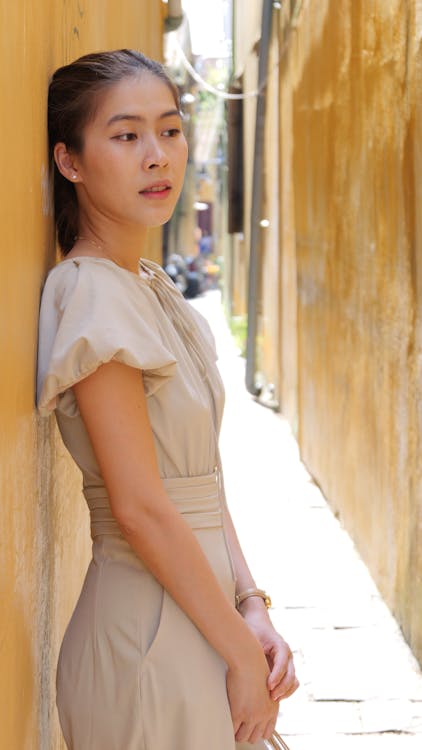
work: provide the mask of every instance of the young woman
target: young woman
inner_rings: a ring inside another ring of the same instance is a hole
[[[50,84],[48,121],[50,150],[54,166],[55,215],[60,246],[65,257],[48,275],[43,292],[40,319],[38,388],[38,408],[46,416],[54,409],[63,440],[83,474],[83,491],[90,509],[93,557],[60,651],[57,678],[57,702],[62,729],[68,750],[235,750],[269,737],[275,725],[279,702],[298,687],[290,649],[271,624],[264,601],[245,562],[225,503],[217,442],[223,407],[223,390],[215,362],[213,339],[205,321],[189,306],[158,265],[140,258],[147,249],[147,229],[169,220],[181,190],[187,155],[177,91],[159,64],[134,51],[122,50],[88,55],[56,71]]]

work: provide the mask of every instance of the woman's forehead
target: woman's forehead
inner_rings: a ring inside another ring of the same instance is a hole
[[[178,114],[178,109],[172,91],[165,81],[150,73],[142,73],[138,75],[125,78],[108,87],[101,94],[97,103],[94,121],[98,124],[107,126],[118,119],[123,119],[122,115],[127,114],[142,119],[158,119],[164,114]]]

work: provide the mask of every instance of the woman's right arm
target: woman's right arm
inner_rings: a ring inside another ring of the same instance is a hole
[[[269,696],[266,684],[269,670],[262,648],[242,618],[224,594],[194,534],[169,499],[160,478],[143,385],[139,370],[113,361],[99,367],[94,373],[74,385],[73,389],[109,495],[111,509],[124,537],[152,573],[190,618],[228,665],[227,685],[236,739],[240,741],[253,741],[270,736],[275,724],[277,707]]]

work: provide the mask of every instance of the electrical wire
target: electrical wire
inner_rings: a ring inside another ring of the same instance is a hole
[[[258,89],[248,92],[236,94],[223,91],[213,86],[205,81],[190,63],[181,46],[178,43],[176,46],[182,62],[186,70],[195,81],[203,88],[221,98],[227,100],[239,100],[259,96],[260,90]]]
[[[265,87],[269,78],[274,71],[278,69],[286,53],[289,44],[291,32],[295,29],[300,12],[303,10],[304,0],[296,0],[292,18],[287,27],[287,35],[283,45],[279,53],[279,58],[265,79],[257,89],[237,94],[224,91],[213,86],[203,79],[199,73],[194,68],[186,56],[180,44],[176,41],[175,46],[179,54],[183,65],[192,78],[203,88],[218,97],[225,100],[242,100],[259,96]]]

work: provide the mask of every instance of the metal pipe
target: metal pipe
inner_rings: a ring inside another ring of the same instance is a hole
[[[165,32],[176,30],[181,24],[183,20],[183,15],[182,0],[168,0],[167,16],[165,20]]]
[[[262,203],[263,181],[263,168],[266,96],[266,81],[268,72],[269,47],[271,35],[273,0],[263,0],[261,28],[261,37],[259,46],[258,91],[256,114],[254,158],[253,163],[253,175],[250,238],[250,248],[248,286],[248,319],[247,338],[246,371],[245,383],[249,392],[254,395],[259,395],[259,390],[255,382],[256,362],[257,314],[257,298],[259,283],[259,269],[260,215]]]

